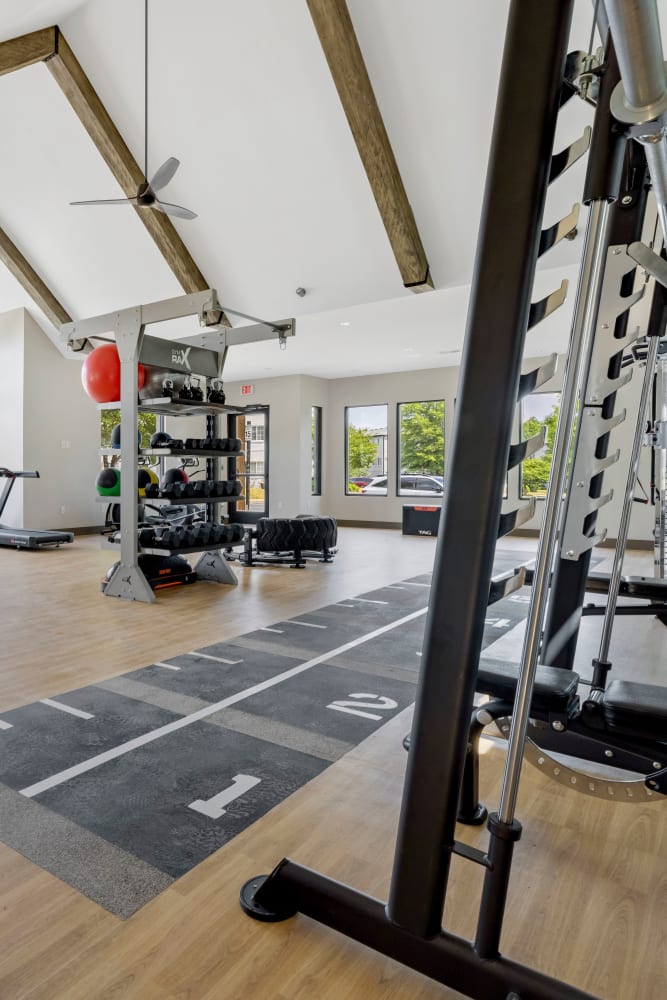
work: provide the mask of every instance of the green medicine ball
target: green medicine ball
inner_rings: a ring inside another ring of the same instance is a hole
[[[102,469],[98,475],[96,481],[96,488],[99,495],[104,496],[120,496],[120,470],[114,467]]]

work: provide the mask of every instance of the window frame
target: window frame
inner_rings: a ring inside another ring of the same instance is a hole
[[[387,432],[385,440],[388,441],[389,431],[388,425],[389,415],[389,402],[384,403],[352,404],[346,404],[344,407],[344,465],[345,487],[345,496],[362,496],[367,495],[360,491],[358,493],[349,491],[350,480],[349,471],[349,430],[348,411],[356,409],[363,409],[379,407],[384,407],[386,411],[386,420]],[[387,489],[386,494],[371,494],[377,497],[385,496],[389,496],[389,473],[387,469],[381,474],[387,478]],[[380,477],[372,475],[371,479]]]
[[[323,407],[319,405],[312,404],[311,407],[311,496],[322,496],[322,429]]]
[[[396,497],[432,497],[436,496],[441,500],[444,494],[444,480],[446,464],[446,398],[437,398],[435,399],[407,400],[401,401],[396,404],[396,449],[397,455],[395,485]],[[442,471],[443,481],[443,493],[435,493],[435,491],[405,492],[401,484],[401,478],[408,476],[414,477],[423,475],[432,478],[438,474],[415,472],[404,473],[402,469],[401,452],[401,407],[421,403],[442,403],[443,409],[442,425],[443,441]]]

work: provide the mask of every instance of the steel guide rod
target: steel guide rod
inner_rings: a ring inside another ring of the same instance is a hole
[[[644,432],[644,419],[647,409],[658,354],[660,338],[654,335],[650,340],[646,359],[636,427],[632,446],[629,469],[621,517],[618,530],[614,558],[609,580],[608,595],[603,621],[598,659],[602,662],[607,662],[620,586],[624,553],[627,542],[636,481]]]
[[[555,550],[559,517],[567,470],[569,449],[588,351],[597,321],[603,279],[609,224],[609,203],[604,199],[592,203],[589,215],[569,352],[565,370],[560,412],[553,451],[553,457],[538,545],[514,708],[508,742],[507,756],[498,812],[501,822],[513,822],[534,680],[540,649],[540,642],[549,589],[549,581]]]

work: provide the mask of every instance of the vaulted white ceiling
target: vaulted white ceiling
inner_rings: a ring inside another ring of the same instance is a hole
[[[430,265],[436,290],[416,297],[405,289],[304,0],[149,0],[149,175],[171,154],[182,161],[167,198],[196,210],[199,219],[175,225],[206,279],[227,306],[268,318],[298,317],[297,335],[283,353],[273,343],[231,350],[226,376],[250,379],[293,371],[330,377],[458,363],[473,262],[509,0],[348,0],[353,22]],[[180,287],[131,207],[70,208],[70,200],[122,196],[120,189],[44,64],[0,77],[0,223],[75,319],[180,293]],[[0,8],[0,41],[57,22],[138,162],[143,165],[144,51],[143,0],[4,0]],[[559,286],[562,275],[575,278],[582,236],[560,245],[544,257],[535,297]],[[583,161],[551,187],[544,224],[564,216],[582,195]],[[565,349],[570,309],[564,307],[531,335],[530,354]],[[576,98],[565,107],[559,123],[557,149],[571,143],[591,120],[591,110]],[[51,336],[56,333],[11,276],[0,265],[0,311],[25,304]],[[592,16],[590,0],[578,0],[570,48],[587,48]]]

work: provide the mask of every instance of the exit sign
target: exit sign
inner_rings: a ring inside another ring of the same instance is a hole
[[[241,386],[241,395],[244,396],[253,395],[255,390],[254,384],[245,384]]]

